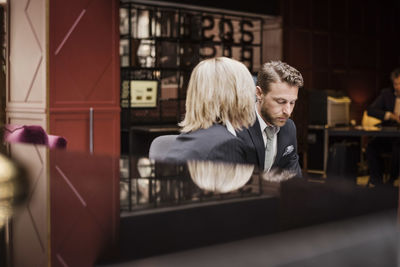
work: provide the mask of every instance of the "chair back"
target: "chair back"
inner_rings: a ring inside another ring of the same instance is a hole
[[[172,144],[175,140],[178,135],[163,135],[155,138],[152,142],[150,146],[149,153],[149,158],[155,160],[162,160],[166,155],[168,151]]]

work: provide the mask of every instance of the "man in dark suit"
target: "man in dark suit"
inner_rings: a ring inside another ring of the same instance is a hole
[[[382,126],[399,126],[400,120],[400,67],[391,72],[391,80],[394,87],[383,89],[380,94],[372,104],[368,108],[368,115],[382,120]],[[370,183],[374,185],[382,184],[383,181],[382,176],[383,172],[382,167],[383,163],[381,157],[382,153],[390,153],[392,156],[392,166],[390,176],[391,181],[397,178],[399,171],[399,138],[375,138],[368,143],[366,155],[367,155],[367,159],[370,170]]]
[[[288,171],[299,177],[302,177],[301,169],[298,160],[297,147],[296,128],[294,122],[289,118],[295,105],[298,95],[299,88],[303,86],[303,78],[299,71],[285,63],[278,61],[273,61],[264,64],[261,68],[257,76],[256,97],[256,112],[257,118],[255,123],[249,128],[238,132],[238,136],[249,145],[255,148],[258,165],[260,169],[268,172],[274,169]]]

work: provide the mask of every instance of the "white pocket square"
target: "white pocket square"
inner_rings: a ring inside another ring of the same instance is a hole
[[[283,153],[282,157],[286,156],[292,152],[293,152],[294,148],[294,146],[292,145],[288,146],[287,146],[284,153]]]

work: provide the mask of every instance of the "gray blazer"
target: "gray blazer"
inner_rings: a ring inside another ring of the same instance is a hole
[[[225,126],[219,124],[215,124],[209,128],[197,130],[193,132],[183,133],[178,136],[168,151],[163,161],[183,163],[189,160],[205,160],[237,163],[250,164],[257,164],[254,159],[252,162],[249,157],[253,156],[255,152],[252,148],[248,146],[240,139],[231,134],[226,128]]]
[[[299,163],[299,158],[297,152],[297,146],[296,127],[294,123],[291,119],[289,119],[284,126],[280,128],[277,137],[277,153],[272,168],[277,167],[283,170],[286,170],[296,172],[297,176],[302,177],[301,169]],[[265,153],[265,148],[263,139],[259,123],[257,118],[256,122],[249,128],[238,132],[238,137],[242,139],[246,144],[254,148],[255,154],[251,157],[256,159],[257,164],[262,171],[264,169]]]

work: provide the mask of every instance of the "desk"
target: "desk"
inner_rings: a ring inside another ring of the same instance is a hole
[[[309,125],[309,130],[321,130],[323,135],[323,165],[322,170],[315,170],[311,169],[309,172],[322,174],[326,179],[326,174],[328,158],[329,145],[329,141],[331,137],[342,137],[346,138],[351,137],[400,137],[400,128],[396,127],[372,128],[364,128],[360,126],[352,127],[329,127],[321,125]]]

